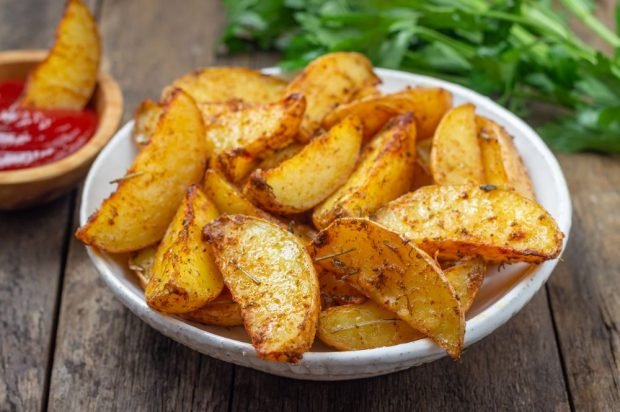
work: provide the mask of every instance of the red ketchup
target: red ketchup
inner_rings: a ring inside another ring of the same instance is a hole
[[[43,165],[59,160],[75,152],[87,142],[93,135],[97,126],[97,115],[91,108],[83,111],[61,110],[39,110],[23,109],[18,107],[18,100],[25,85],[24,81],[5,81],[0,83],[0,171],[19,169]]]

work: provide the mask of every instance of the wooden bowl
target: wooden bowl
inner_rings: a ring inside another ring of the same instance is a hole
[[[0,171],[0,210],[10,210],[23,208],[50,201],[71,189],[85,176],[91,164],[95,157],[113,135],[118,127],[122,116],[123,106],[122,94],[118,85],[111,77],[103,72],[99,72],[96,89],[92,98],[92,102],[98,117],[97,129],[91,139],[83,146],[72,154],[60,160],[45,165],[22,169],[4,171]],[[0,81],[7,80],[25,80],[36,65],[46,57],[48,50],[21,50],[0,52]]]

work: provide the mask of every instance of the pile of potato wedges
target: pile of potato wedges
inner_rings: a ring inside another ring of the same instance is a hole
[[[535,264],[558,257],[564,238],[553,218],[537,203],[527,171],[509,134],[494,121],[476,114],[476,108],[469,103],[453,108],[451,92],[437,88],[410,88],[384,95],[378,88],[380,81],[369,60],[357,53],[330,53],[313,61],[290,82],[244,68],[204,68],[185,75],[164,89],[159,102],[145,100],[136,111],[133,137],[140,150],[131,168],[118,181],[117,189],[75,234],[85,244],[110,253],[132,252],[128,264],[144,287],[146,300],[153,309],[199,323],[224,326],[244,326],[259,357],[274,361],[298,362],[317,338],[336,350],[359,350],[399,344],[428,337],[457,360],[463,349],[466,316],[486,275],[487,265],[520,262]]]

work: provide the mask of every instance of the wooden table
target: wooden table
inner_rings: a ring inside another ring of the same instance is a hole
[[[470,410],[619,410],[620,406],[620,157],[580,153],[579,155],[559,155],[574,202],[573,228],[567,250],[546,287],[510,322],[466,351],[460,363],[445,359],[406,371],[377,378],[335,383],[304,382],[275,377],[201,355],[159,334],[128,311],[101,282],[83,247],[72,236],[77,224],[78,190],[44,207],[0,215],[0,411],[13,411],[49,409],[60,411],[112,410],[128,411],[181,410],[401,410],[412,408],[439,410],[456,408]],[[215,0],[94,0],[90,3],[97,16],[104,44],[104,67],[120,81],[126,101],[125,120],[142,98],[157,97],[161,88],[179,75],[199,66],[231,64],[258,68],[274,63],[274,56],[262,55],[228,57],[216,55],[217,37],[226,22],[221,4]],[[62,12],[62,1],[6,0],[0,3],[0,50],[48,47],[53,29]],[[602,3],[601,15],[611,21],[613,0]]]

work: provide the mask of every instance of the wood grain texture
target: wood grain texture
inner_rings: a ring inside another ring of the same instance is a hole
[[[606,156],[591,154],[559,155],[569,186],[573,203],[573,224],[568,247],[560,264],[548,283],[552,308],[556,324],[570,390],[576,410],[611,410],[620,406],[620,260],[619,256],[620,236],[620,156]]]
[[[24,211],[0,214],[0,232],[2,236],[0,251],[0,333],[0,411],[38,410],[47,388],[47,369],[51,353],[57,297],[63,263],[64,244],[69,219],[70,197],[68,196],[50,204]]]
[[[50,204],[20,212],[0,213],[0,275],[0,364],[0,411],[39,410],[47,389],[47,370],[53,336],[55,310],[63,259],[63,246],[69,215],[70,197],[66,196]],[[51,44],[55,25],[62,12],[63,4],[59,2],[39,2],[33,1],[0,1],[0,50],[47,47]]]
[[[446,358],[439,361],[398,373],[375,378],[344,382],[306,382],[274,377],[245,368],[236,368],[232,407],[232,411],[269,411],[274,410],[297,411],[344,411],[359,410],[366,411],[443,410],[475,411],[492,410],[521,410],[562,411],[569,410],[557,349],[544,293],[539,293],[527,307],[506,325],[487,338],[466,350],[459,363]]]

